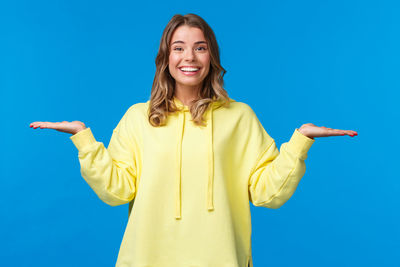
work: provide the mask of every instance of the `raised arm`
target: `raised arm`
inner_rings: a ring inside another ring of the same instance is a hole
[[[255,136],[260,136],[254,142],[255,146],[265,148],[261,151],[250,173],[249,180],[249,194],[251,202],[256,206],[272,208],[278,208],[291,198],[304,174],[306,169],[305,162],[307,156],[307,152],[315,141],[314,137],[322,137],[348,135],[354,137],[358,133],[352,130],[344,130],[328,128],[323,126],[319,127],[311,123],[304,124],[300,128],[295,130],[289,142],[283,143],[279,151],[276,146],[275,142],[267,133],[254,115],[253,121],[251,124],[252,131],[256,132]]]
[[[129,202],[136,196],[136,155],[138,152],[135,140],[133,140],[131,130],[131,117],[129,116],[131,108],[125,114],[113,132],[108,148],[106,149],[102,142],[97,142],[92,133],[91,129],[82,124],[64,121],[59,123],[45,122],[35,122],[31,123],[31,127],[36,128],[45,128],[52,129],[73,134],[70,138],[78,150],[78,156],[81,168],[81,175],[102,201],[112,206],[121,205]]]
[[[306,167],[304,162],[307,157],[307,152],[315,140],[307,137],[302,134],[296,129],[293,134],[289,142],[282,144],[279,152],[273,139],[270,139],[270,142],[260,154],[250,174],[249,181],[249,185],[250,199],[253,205],[271,208],[275,209],[280,207],[292,196],[305,172]]]

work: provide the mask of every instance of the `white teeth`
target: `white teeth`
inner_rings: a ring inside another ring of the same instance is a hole
[[[196,71],[200,69],[196,68],[180,68],[180,70],[185,71]]]

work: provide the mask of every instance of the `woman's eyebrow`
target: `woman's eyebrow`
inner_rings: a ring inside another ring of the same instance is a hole
[[[171,45],[175,44],[176,43],[186,43],[184,41],[178,40],[176,41],[174,41]],[[207,44],[207,42],[205,41],[199,41],[195,42],[195,44],[199,44],[203,43]]]

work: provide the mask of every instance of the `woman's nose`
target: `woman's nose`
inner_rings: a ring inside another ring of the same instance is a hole
[[[187,49],[185,55],[185,59],[188,60],[193,60],[195,57],[194,51],[190,49]]]

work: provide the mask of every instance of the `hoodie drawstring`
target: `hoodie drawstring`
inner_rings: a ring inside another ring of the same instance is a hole
[[[211,107],[208,113],[207,113],[209,117],[207,120],[208,136],[208,161],[209,159],[208,165],[209,169],[208,174],[208,194],[207,198],[208,206],[208,210],[214,210],[213,201],[213,197],[214,169],[214,163],[213,142],[213,108]]]
[[[178,167],[177,171],[178,171],[176,178],[176,205],[175,203],[176,209],[176,213],[175,218],[177,219],[181,219],[181,182],[182,162],[182,143],[185,120],[185,111],[181,112],[179,112],[178,119],[179,126],[178,127],[178,154],[177,159],[178,163]]]
[[[176,186],[175,219],[181,219],[181,194],[182,160],[182,142],[184,131],[186,118],[186,111],[188,111],[188,107],[184,106],[178,99],[174,98],[175,99],[175,103],[178,107],[183,109],[178,112],[178,144],[177,161],[178,165],[176,179]],[[209,108],[206,112],[206,123],[207,131],[208,163],[208,175],[207,198],[207,210],[211,211],[214,210],[213,200],[214,166],[213,139],[213,108],[212,103]]]

